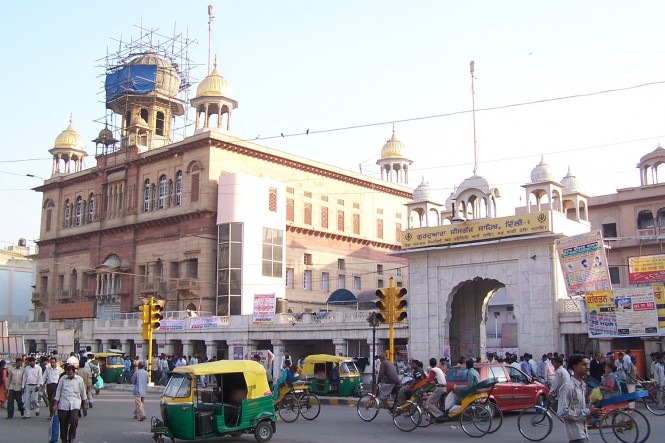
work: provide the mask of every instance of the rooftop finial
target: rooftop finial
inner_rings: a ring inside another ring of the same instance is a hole
[[[217,67],[217,54],[215,54],[214,63],[214,69],[218,68]]]

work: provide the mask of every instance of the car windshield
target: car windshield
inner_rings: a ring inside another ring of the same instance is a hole
[[[111,356],[107,357],[107,365],[121,365],[123,364],[123,360],[122,356],[118,355],[116,356]]]
[[[175,398],[185,398],[189,397],[190,393],[190,379],[188,375],[182,374],[173,374],[168,383],[163,395],[168,397]]]
[[[348,373],[359,372],[356,366],[353,362],[342,362],[341,365],[341,372],[344,373]]]

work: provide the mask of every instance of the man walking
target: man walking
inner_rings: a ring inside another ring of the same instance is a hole
[[[56,390],[54,402],[57,410],[60,429],[60,437],[62,443],[73,443],[76,438],[76,433],[79,417],[79,410],[87,411],[87,406],[86,392],[83,380],[80,376],[76,375],[76,369],[74,365],[67,365],[65,369],[66,375],[60,378]]]
[[[141,361],[138,364],[138,369],[132,374],[131,381],[134,386],[134,390],[133,392],[135,403],[134,419],[138,419],[140,421],[146,420],[146,414],[144,408],[144,399],[147,394],[148,379],[149,377],[148,373],[145,369],[145,363]]]
[[[665,409],[664,399],[665,393],[665,354],[661,353],[657,358],[657,362],[653,369],[654,375],[654,382],[657,389],[657,405],[658,409]]]
[[[22,387],[24,394],[24,403],[26,412],[23,418],[28,419],[30,418],[30,411],[34,410],[36,416],[40,416],[39,398],[38,394],[42,384],[42,370],[40,366],[36,365],[36,361],[35,357],[31,356],[27,358],[28,365],[24,369]]]
[[[581,443],[589,441],[588,432],[586,426],[586,419],[592,416],[597,417],[601,415],[601,410],[593,406],[587,407],[586,400],[586,384],[583,378],[588,375],[589,369],[589,359],[585,356],[581,354],[573,354],[568,361],[568,366],[572,370],[573,375],[568,382],[564,383],[559,392],[558,414],[564,421],[566,435],[569,442],[574,443]]]
[[[42,384],[45,388],[48,400],[49,408],[49,420],[53,417],[57,410],[54,406],[54,400],[57,387],[60,376],[63,372],[62,368],[58,364],[57,357],[51,356],[49,360],[49,364],[43,374],[42,380]]]
[[[24,416],[25,410],[23,401],[22,380],[23,382],[24,370],[21,358],[17,358],[16,361],[15,366],[8,369],[7,384],[8,393],[7,404],[7,419],[12,419],[14,414],[14,400],[17,403],[21,416]]]

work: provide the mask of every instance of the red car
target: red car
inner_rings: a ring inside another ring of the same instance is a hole
[[[528,376],[518,369],[511,366],[499,363],[478,363],[473,366],[479,372],[481,381],[490,378],[495,378],[499,381],[494,387],[491,396],[491,401],[495,402],[502,411],[521,410],[542,403],[549,391],[546,386]],[[452,367],[446,372],[447,388],[448,392],[452,392],[453,388],[458,385],[466,385],[467,367]]]

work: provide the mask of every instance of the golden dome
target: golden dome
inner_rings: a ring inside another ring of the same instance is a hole
[[[202,82],[197,86],[196,97],[209,96],[218,96],[233,99],[234,92],[229,82],[221,75],[217,69],[217,64],[215,60],[214,68],[212,72],[202,80]]]
[[[157,65],[157,70],[155,84],[155,90],[169,97],[174,97],[178,94],[180,86],[180,78],[177,71],[171,63],[159,57],[153,52],[147,52],[130,61],[128,65]]]
[[[84,151],[85,153],[85,148],[82,137],[73,129],[72,122],[72,117],[70,116],[69,127],[59,134],[55,139],[53,149],[62,149]]]
[[[391,139],[386,142],[381,151],[381,159],[396,158],[404,158],[403,153],[404,148],[404,144],[400,141],[396,139],[394,125]]]

